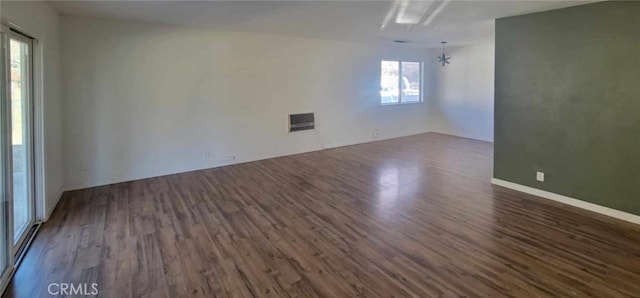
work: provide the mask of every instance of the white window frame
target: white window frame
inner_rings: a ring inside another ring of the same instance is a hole
[[[421,61],[397,60],[380,60],[380,67],[383,62],[396,62],[398,65],[398,103],[382,103],[382,98],[380,95],[378,99],[381,106],[388,106],[410,104],[419,104],[424,102],[423,89],[424,91],[424,63]],[[402,81],[403,77],[402,68],[402,63],[418,63],[420,67],[420,75],[419,82],[420,80],[419,97],[419,101],[403,102],[402,99]],[[382,79],[382,73],[380,73],[379,78]],[[381,69],[381,67],[378,68]]]

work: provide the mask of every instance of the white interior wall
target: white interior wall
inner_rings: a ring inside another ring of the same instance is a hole
[[[432,86],[429,104],[429,127],[431,131],[458,136],[489,141],[493,141],[493,129],[494,81],[494,43],[490,44],[447,48],[445,53],[452,57],[449,64],[444,67],[437,65],[430,68],[428,77],[431,81]],[[434,58],[442,53],[442,49],[433,49],[430,54]]]
[[[43,106],[44,146],[44,165],[45,181],[44,186],[45,210],[49,215],[55,205],[64,187],[64,169],[62,135],[61,105],[60,40],[60,33],[59,16],[47,3],[40,1],[3,1],[0,5],[0,13],[3,20],[11,23],[38,40],[42,50],[40,58],[43,62],[42,73],[34,73],[43,83],[41,91]]]
[[[432,60],[426,50],[392,45],[388,46],[188,28],[112,20],[64,16],[62,21],[63,37],[64,142],[67,161],[67,189],[74,189],[279,156],[339,146],[372,141],[374,129],[379,129],[379,138],[388,138],[427,132],[428,104],[379,106],[379,92],[380,59]],[[286,114],[291,113],[316,111],[317,131],[286,133]],[[235,156],[236,160],[228,161],[227,156]]]

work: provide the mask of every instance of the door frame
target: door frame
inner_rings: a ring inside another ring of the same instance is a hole
[[[44,147],[45,149],[44,100],[44,54],[43,49],[45,46],[38,35],[31,30],[4,18],[0,18],[0,23],[10,31],[16,32],[27,37],[32,39],[32,105],[33,109],[32,114],[33,120],[32,124],[33,142],[33,163],[35,168],[34,177],[35,198],[36,204],[34,209],[35,213],[36,223],[41,223],[48,219],[48,212],[53,210],[47,210],[47,206],[45,192],[46,179],[45,172],[46,168]],[[58,193],[62,190],[55,189]]]
[[[0,203],[3,205],[0,211],[5,214],[0,214],[0,220],[4,221],[5,231],[0,230],[0,236],[5,237],[4,247],[0,248],[7,253],[4,255],[0,255],[0,258],[5,258],[6,263],[6,267],[1,273],[0,283],[3,292],[14,272],[14,261],[15,257],[12,251],[13,244],[11,215],[9,213],[12,208],[12,200],[9,199],[8,195],[11,191],[10,181],[7,174],[8,170],[0,168],[0,176],[2,180],[2,185],[0,185]],[[0,59],[3,60],[0,77],[5,88],[0,96],[0,112],[3,116],[7,114],[6,107],[6,102],[10,99],[9,84],[9,67],[5,63],[10,60],[9,55],[8,33],[11,29],[3,23],[0,23],[1,53]],[[5,117],[1,117],[0,121],[6,122],[0,125],[0,157],[2,160],[2,165],[9,164],[9,154],[5,152],[8,145],[2,136],[8,135],[10,129],[6,126],[11,122]]]
[[[43,44],[33,32],[4,18],[0,18],[1,33],[8,33],[1,36],[6,39],[4,43],[8,50],[2,53],[6,56],[0,55],[0,59],[9,60],[9,32],[15,32],[30,38],[32,47],[31,69],[32,91],[31,101],[32,109],[31,113],[32,120],[31,124],[32,144],[32,168],[34,172],[32,191],[34,196],[33,200],[34,205],[33,209],[36,228],[48,218],[45,190],[45,172],[46,166],[45,162],[44,111],[44,68],[43,63],[44,59]],[[7,270],[0,273],[0,295],[6,289],[15,271],[20,256],[15,254],[13,246],[13,228],[12,223],[7,222],[7,237],[8,243],[6,248],[8,252],[7,261]],[[35,233],[30,233],[29,237],[24,240],[25,245],[23,252],[27,250]],[[9,68],[0,71],[5,73],[0,79],[9,80]],[[7,88],[6,95],[1,95],[0,99],[10,100],[9,88]],[[10,154],[2,154],[1,158],[6,162]],[[5,173],[0,173],[0,179],[9,179]],[[11,212],[12,206],[6,204],[6,213]],[[2,106],[0,110],[4,116],[7,113]],[[0,146],[5,147],[11,145],[0,142]],[[5,220],[9,221],[11,215],[7,215]],[[7,194],[10,190],[4,190]]]
[[[26,62],[28,88],[26,94],[26,112],[22,114],[27,116],[22,122],[27,124],[26,134],[22,139],[27,139],[26,143],[25,161],[28,172],[25,178],[27,185],[27,199],[30,200],[29,205],[29,219],[24,229],[18,239],[14,241],[15,237],[14,224],[13,203],[16,198],[11,199],[11,204],[10,229],[11,227],[10,238],[12,240],[11,253],[15,255],[19,254],[24,247],[25,241],[28,237],[30,229],[34,226],[37,220],[36,215],[35,178],[35,138],[34,129],[35,125],[34,118],[34,92],[35,88],[34,81],[34,71],[33,38],[29,37],[14,30],[8,31],[8,41],[15,40],[27,44],[29,48],[28,50]],[[3,111],[8,118],[11,119],[12,105],[11,93],[9,90],[9,96],[6,106],[9,111]],[[10,154],[11,161],[8,165],[9,175],[13,175],[13,162]],[[8,142],[7,146],[12,149],[6,152],[12,152],[13,148],[11,142]],[[12,129],[10,119],[8,127],[11,135]],[[13,188],[13,183],[10,183],[10,187]]]

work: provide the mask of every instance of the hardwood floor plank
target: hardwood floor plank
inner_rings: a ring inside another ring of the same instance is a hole
[[[489,184],[492,167],[492,144],[432,133],[419,135],[153,178],[66,192],[47,224],[43,225],[3,297],[47,297],[48,283],[98,283],[100,297],[532,297],[640,297],[640,227],[597,214]]]

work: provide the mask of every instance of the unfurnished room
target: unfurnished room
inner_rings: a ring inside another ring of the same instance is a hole
[[[218,1],[0,0],[0,294],[8,297],[640,297],[640,1],[485,0]]]

